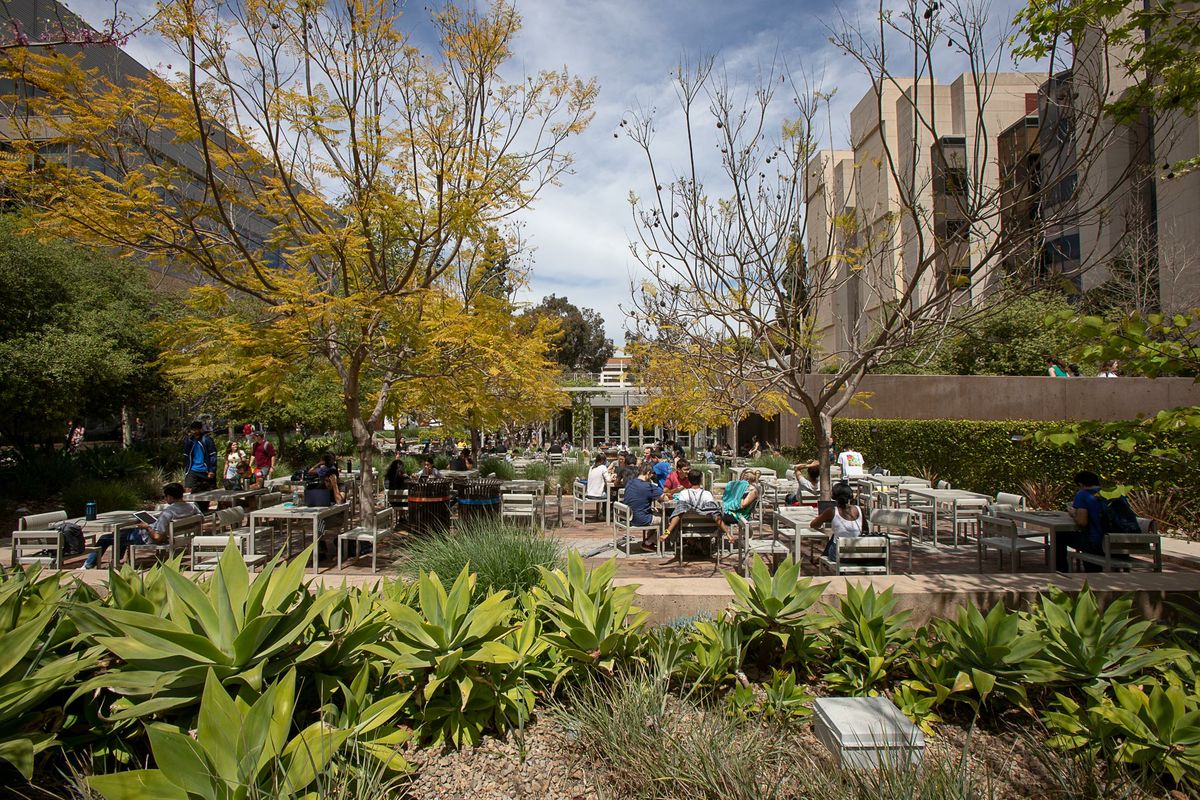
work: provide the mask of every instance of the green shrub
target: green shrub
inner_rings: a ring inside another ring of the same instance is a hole
[[[117,510],[140,509],[145,499],[144,488],[126,481],[84,479],[80,480],[65,488],[62,493],[63,506],[69,516],[83,516],[87,502],[95,501],[99,513]]]
[[[893,474],[920,474],[922,470],[931,470],[954,486],[990,494],[1000,491],[1018,491],[1023,479],[1048,479],[1068,487],[1075,473],[1085,468],[1097,472],[1107,483],[1149,486],[1163,484],[1192,487],[1200,491],[1200,476],[1180,474],[1175,465],[1148,452],[1127,453],[1090,444],[1058,447],[1033,441],[1035,432],[1060,427],[1059,423],[1022,421],[835,419],[832,428],[835,441],[844,446],[851,446],[863,453],[868,465],[885,467]],[[786,450],[789,456],[805,460],[812,458],[816,451],[810,426],[800,425],[798,448]]]
[[[515,477],[515,469],[511,463],[501,458],[489,457],[480,460],[478,468],[480,475],[486,477],[494,474],[494,477],[501,480],[513,480]]]
[[[542,536],[540,532],[525,527],[503,524],[497,521],[479,521],[461,525],[453,532],[410,539],[400,568],[402,573],[414,578],[423,572],[446,576],[444,580],[457,575],[469,564],[481,588],[489,591],[506,590],[514,594],[529,590],[540,581],[539,566],[555,570],[564,564],[562,546],[557,539]]]
[[[534,462],[526,465],[522,470],[522,478],[529,480],[540,480],[547,484],[548,489],[550,470],[548,464],[543,462]]]
[[[99,479],[108,480],[126,480],[148,474],[154,467],[143,454],[137,451],[110,447],[96,447],[79,450],[74,456],[77,470],[82,474]]]
[[[773,470],[778,477],[786,477],[790,476],[793,463],[786,458],[781,456],[761,455],[749,462],[749,466],[769,469]]]
[[[565,495],[569,495],[573,485],[577,479],[586,479],[589,469],[589,465],[585,463],[565,461],[558,469],[557,476],[559,486],[562,487]]]
[[[826,606],[829,618],[828,636],[831,643],[832,668],[824,677],[834,693],[855,696],[863,696],[876,693],[894,673],[898,661],[907,652],[913,637],[914,630],[905,624],[910,612],[906,610],[893,613],[896,606],[892,586],[877,594],[873,585],[859,586],[848,582],[845,596],[839,603]]]
[[[434,467],[439,470],[446,469],[449,464],[449,457],[444,454],[435,454],[433,457]]]

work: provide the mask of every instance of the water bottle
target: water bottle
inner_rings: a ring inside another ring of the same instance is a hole
[[[351,459],[348,459],[346,463],[346,471],[347,473],[352,472],[352,463],[353,463]]]
[[[89,521],[94,521],[97,517],[97,503],[94,501],[88,501],[85,505],[85,519]]]
[[[303,501],[302,493],[300,489],[294,487],[292,495],[292,503],[294,507],[298,507],[302,505]]]

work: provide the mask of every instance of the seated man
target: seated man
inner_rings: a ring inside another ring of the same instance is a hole
[[[693,471],[688,461],[680,459],[675,470],[670,473],[666,479],[663,488],[667,494],[673,496],[682,489],[687,489],[699,484],[692,483],[689,478],[691,473],[699,471]]]
[[[1055,570],[1059,572],[1069,572],[1067,547],[1081,551],[1096,554],[1103,554],[1102,501],[1099,495],[1101,480],[1095,472],[1081,471],[1075,475],[1074,480],[1078,490],[1072,501],[1072,514],[1080,530],[1073,532],[1059,532],[1056,538],[1055,559]],[[1099,571],[1101,566],[1084,562],[1085,571]]]
[[[417,472],[414,478],[419,479],[440,479],[442,476],[439,470],[435,468],[434,460],[428,457],[423,460],[421,471]]]
[[[798,493],[788,493],[785,500],[788,505],[800,505],[802,495],[819,495],[820,466],[819,461],[814,459],[806,464],[794,464],[793,469],[793,474],[798,483]]]
[[[851,448],[847,448],[840,451],[836,462],[841,468],[842,478],[852,478],[861,477],[864,473],[865,462],[862,454]]]
[[[120,562],[128,545],[133,544],[145,544],[151,541],[158,543],[166,542],[170,523],[174,520],[201,514],[200,510],[193,503],[184,501],[184,488],[181,483],[173,482],[163,486],[162,491],[168,506],[158,513],[153,523],[139,522],[136,527],[124,528],[117,532],[118,545],[113,565]],[[101,535],[97,540],[97,549],[88,556],[83,565],[82,569],[90,569],[97,566],[105,551],[113,544],[114,534]]]
[[[696,513],[714,518],[723,535],[729,536],[728,524],[723,517],[722,505],[718,504],[711,492],[702,487],[702,477],[698,470],[691,470],[688,476],[691,487],[679,491],[675,496],[676,507],[672,514],[667,531],[667,540],[677,545],[675,535],[683,514]]]
[[[652,466],[644,464],[640,468],[638,474],[628,480],[625,485],[624,503],[631,508],[631,525],[640,527],[655,524],[653,513],[653,501],[661,496],[663,492],[654,479]],[[649,550],[656,547],[657,537],[652,531],[643,536],[642,548]]]
[[[330,491],[334,502],[339,504],[343,502],[344,496],[339,485],[339,473],[334,456],[331,452],[326,452],[321,457],[320,461],[306,472],[307,477],[320,481],[323,486]]]
[[[608,500],[608,485],[609,481],[607,459],[604,453],[599,453],[593,461],[593,465],[589,471],[586,483],[585,497],[589,499]]]
[[[652,454],[655,477],[657,482],[660,487],[664,486],[667,478],[673,470],[672,466],[665,451],[656,455]]]
[[[448,468],[453,471],[468,471],[474,468],[474,463],[469,450],[465,448],[459,451],[449,463]]]

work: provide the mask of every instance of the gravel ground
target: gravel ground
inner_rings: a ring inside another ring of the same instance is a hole
[[[478,748],[455,751],[430,748],[413,748],[404,754],[419,771],[403,796],[415,800],[522,800],[526,798],[541,800],[599,800],[596,789],[584,766],[572,754],[561,732],[552,721],[542,719],[526,730],[523,741],[514,734],[503,740],[488,737]]]

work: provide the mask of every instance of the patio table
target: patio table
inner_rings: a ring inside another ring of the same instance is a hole
[[[191,502],[204,501],[211,503],[216,503],[218,507],[237,505],[249,498],[267,493],[267,488],[232,490],[217,489],[193,493],[186,498]]]
[[[1037,528],[1046,532],[1052,563],[1055,557],[1057,537],[1058,533],[1079,531],[1079,527],[1071,514],[1065,511],[1051,510],[998,510],[996,516],[1012,520],[1029,527]]]
[[[811,515],[806,514],[799,518],[785,514],[775,513],[772,527],[777,537],[781,528],[791,528],[794,536],[794,560],[799,568],[799,574],[803,574],[803,560],[802,543],[807,540],[812,541],[819,540],[823,543],[828,539],[829,535],[828,531],[811,529],[810,521],[817,515],[814,508]]]
[[[906,486],[899,490],[909,498],[909,506],[913,496],[928,500],[934,508],[932,523],[932,536],[935,548],[937,544],[937,526],[939,509],[944,508],[948,510],[950,515],[952,533],[957,530],[959,502],[963,500],[993,500],[992,496],[979,493],[956,489],[939,489],[923,487]]]
[[[110,572],[114,571],[119,549],[117,540],[119,529],[137,526],[138,520],[133,514],[140,512],[130,510],[115,510],[98,514],[94,520],[88,520],[84,517],[73,519],[66,521],[80,527],[85,536],[91,536],[91,546],[95,547],[97,538],[105,533],[113,535],[113,546],[110,554],[109,567]]]
[[[339,515],[344,515],[350,510],[350,503],[329,506],[294,506],[285,504],[252,511],[249,516],[250,540],[253,542],[257,526],[268,520],[281,520],[289,523],[294,520],[302,520],[311,522],[314,546],[312,557],[314,571],[318,571],[318,550],[316,545],[321,535],[321,522]],[[290,556],[290,528],[288,538],[288,553]]]

